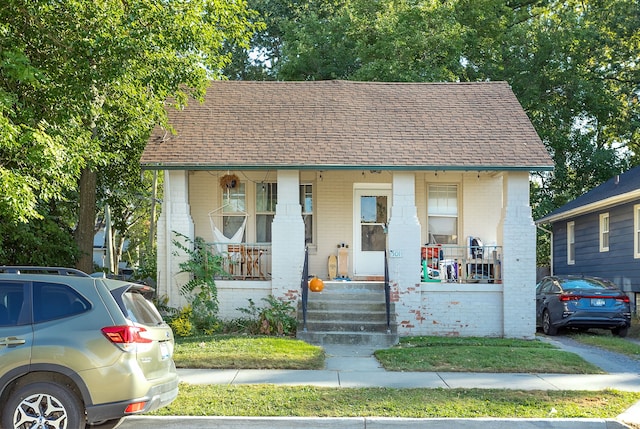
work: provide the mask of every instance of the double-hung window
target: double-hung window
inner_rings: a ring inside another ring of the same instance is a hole
[[[256,243],[269,243],[272,241],[271,228],[276,209],[277,199],[277,183],[265,182],[256,184]]]
[[[640,204],[634,206],[633,211],[634,209],[634,258],[640,258]]]
[[[430,184],[428,187],[428,205],[427,209],[428,215],[428,225],[429,241],[433,243],[444,244],[458,244],[458,185],[454,184]]]
[[[223,207],[223,226],[222,231],[225,236],[229,238],[234,237],[237,233],[240,235],[239,229],[243,228],[243,232],[239,242],[245,242],[246,236],[244,225],[246,218],[246,204],[245,183],[240,182],[234,188],[228,189],[223,197],[226,201]]]
[[[599,236],[600,252],[604,252],[609,251],[610,226],[610,218],[609,213],[600,214],[599,219],[600,226],[599,231]]]
[[[575,222],[567,222],[567,265],[575,265]]]

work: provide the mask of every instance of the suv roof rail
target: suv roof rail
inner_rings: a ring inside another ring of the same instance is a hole
[[[0,272],[7,273],[22,274],[20,273],[39,274],[43,274],[58,275],[71,276],[88,277],[90,276],[86,273],[77,269],[71,268],[56,267],[34,266],[0,266]]]

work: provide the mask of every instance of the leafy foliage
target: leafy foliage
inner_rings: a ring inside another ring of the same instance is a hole
[[[276,335],[281,336],[291,336],[295,335],[297,324],[297,320],[295,316],[295,307],[289,302],[270,296],[261,299],[268,305],[259,308],[252,299],[248,299],[250,305],[246,308],[239,308],[238,310],[249,316],[249,320],[244,322],[244,326],[248,334]]]
[[[172,242],[177,249],[173,254],[180,255],[180,250],[188,256],[187,260],[179,264],[181,272],[190,273],[191,279],[180,288],[181,295],[185,297],[191,308],[191,319],[195,332],[213,333],[218,323],[218,308],[217,289],[214,278],[224,273],[222,256],[214,255],[201,237],[196,237],[195,241],[182,234],[175,232],[178,238]]]
[[[266,28],[252,39],[252,50],[261,54],[251,65],[253,72],[261,63],[263,79],[299,80],[344,79],[374,81],[468,81],[503,80],[509,82],[555,162],[555,173],[537,173],[531,201],[538,218],[638,162],[640,158],[640,19],[637,0],[438,0],[426,2],[411,0],[325,0],[299,1],[252,0],[250,5],[265,18]]]
[[[5,0],[0,10],[0,173],[0,220],[4,222],[28,222],[41,217],[42,204],[73,198],[77,208],[73,215],[73,226],[80,253],[80,268],[89,269],[97,207],[96,196],[109,202],[114,209],[114,219],[123,220],[118,230],[124,235],[139,216],[131,211],[145,197],[140,179],[139,158],[154,125],[166,123],[165,103],[170,98],[176,106],[184,105],[190,96],[197,100],[203,96],[208,80],[221,78],[221,71],[230,60],[227,44],[245,47],[254,25],[249,19],[253,15],[243,0],[200,0],[179,2],[156,0],[104,1],[64,0]]]

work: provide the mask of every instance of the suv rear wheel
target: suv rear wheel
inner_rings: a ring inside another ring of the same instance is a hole
[[[82,405],[74,393],[59,385],[46,382],[37,382],[20,387],[10,396],[3,408],[2,417],[2,424],[4,428],[17,429],[36,427],[41,427],[65,429],[85,429],[85,419]]]

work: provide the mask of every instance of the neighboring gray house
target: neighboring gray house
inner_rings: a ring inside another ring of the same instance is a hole
[[[551,272],[558,275],[571,274],[592,275],[610,279],[623,290],[628,293],[637,312],[637,305],[640,294],[640,167],[636,167],[626,172],[616,176],[535,222],[539,225],[551,225],[552,236],[551,243]]]
[[[175,233],[202,238],[224,258],[228,275],[216,280],[222,318],[235,318],[250,297],[257,303],[267,295],[299,301],[305,248],[309,248],[309,273],[326,280],[324,295],[344,285],[346,277],[357,293],[384,279],[385,249],[388,257],[394,331],[401,335],[438,335],[531,337],[535,336],[535,227],[529,204],[529,172],[553,169],[553,161],[507,82],[451,83],[383,83],[340,81],[296,82],[212,81],[203,104],[193,101],[183,110],[168,109],[169,121],[176,134],[158,128],[153,133],[141,159],[142,168],[164,171],[164,198],[158,228],[158,292],[177,306],[184,302],[178,291],[189,277],[178,269],[185,256],[176,254]],[[328,304],[329,312],[355,313],[343,304]],[[482,240],[482,252],[470,248],[474,236]],[[422,251],[427,243],[437,246],[437,252]],[[422,255],[428,254],[428,263],[422,264]],[[337,267],[329,258],[338,255]],[[427,268],[428,278],[420,273]]]

